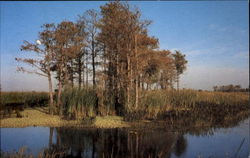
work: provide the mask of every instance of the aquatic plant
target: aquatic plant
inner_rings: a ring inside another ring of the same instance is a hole
[[[62,100],[64,112],[64,114],[67,118],[74,119],[78,119],[86,117],[94,117],[96,114],[96,110],[98,107],[98,98],[96,93],[95,90],[94,90],[90,88],[80,88],[82,89],[76,88],[68,87],[64,89],[62,93]]]

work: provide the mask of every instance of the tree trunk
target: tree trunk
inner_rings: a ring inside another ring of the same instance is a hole
[[[58,85],[58,89],[57,100],[57,106],[59,109],[59,115],[62,115],[62,108],[61,99],[62,87],[62,83],[60,78]]]
[[[177,90],[179,90],[179,75],[177,73]]]
[[[86,55],[86,85],[88,88],[88,57]]]
[[[139,93],[138,82],[139,84],[138,79],[139,81],[138,74],[138,61],[137,46],[137,35],[135,35],[135,51],[136,65],[136,71],[135,75],[136,77],[135,78],[136,80],[135,87],[136,96],[135,105],[136,110],[138,106]]]
[[[70,69],[70,74],[69,72],[70,75],[70,80],[72,89],[74,86],[74,75],[73,64],[73,60],[71,60],[70,62],[70,66],[71,64],[69,71]]]
[[[80,89],[81,88],[82,80],[82,67],[81,56],[79,56],[78,59],[78,88]]]
[[[85,59],[83,54],[82,60],[83,59],[82,63],[81,67],[82,65],[82,83],[84,87],[85,83]],[[86,53],[85,50],[84,53]]]
[[[53,142],[53,137],[54,127],[50,127],[50,131],[49,140],[49,150],[52,146]]]
[[[92,33],[92,62],[93,76],[93,87],[94,89],[96,85],[95,76],[95,47],[94,40],[94,36]]]
[[[129,87],[130,87],[130,96],[131,96],[131,92],[134,92],[134,89],[133,89],[133,67],[132,67],[132,63],[130,58],[130,84]],[[134,103],[133,102],[131,103],[131,101],[130,101],[130,105],[134,106]],[[132,94],[133,97],[134,93]],[[131,98],[131,97],[130,97]],[[131,99],[132,100],[132,99]]]
[[[139,93],[138,80],[138,76],[136,76],[136,82],[135,89],[136,95],[135,106],[136,110],[138,107],[139,97]]]
[[[51,76],[50,71],[48,74],[49,89],[50,102],[49,105],[49,113],[53,115],[53,106],[54,102],[53,97],[53,90]]]
[[[127,56],[127,77],[128,81],[129,81],[129,79],[131,78],[130,73],[130,58],[128,53]],[[127,106],[129,110],[130,108],[130,83],[128,82],[127,87]]]

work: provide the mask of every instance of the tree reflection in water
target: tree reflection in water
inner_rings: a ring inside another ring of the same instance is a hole
[[[176,141],[176,143],[173,149],[173,151],[176,156],[180,156],[184,153],[185,153],[187,146],[187,141],[183,135],[179,135]]]
[[[64,153],[63,157],[75,157],[94,158],[117,157],[121,158],[130,157],[140,158],[155,157],[165,157],[167,158],[171,156],[171,152],[174,151],[180,155],[184,152],[186,147],[185,138],[177,133],[160,130],[155,131],[151,130],[146,131],[140,130],[116,129],[84,129],[62,128],[55,128],[57,134],[56,143],[52,143],[53,132],[54,128],[51,128],[50,131],[49,148],[44,151],[47,153]]]
[[[203,136],[208,135],[213,135],[215,128],[227,127],[231,127],[236,125],[242,120],[246,118],[242,117],[242,118],[237,117],[237,119],[221,122],[218,124],[207,124],[201,128],[194,128],[190,126],[182,126],[181,130],[176,130],[181,128],[179,127],[171,126],[158,129],[131,129],[127,128],[113,129],[90,129],[68,128],[50,128],[49,145],[45,152],[45,153],[49,154],[58,153],[64,157],[73,157],[96,158],[125,158],[129,157],[138,158],[163,158],[170,158],[172,153],[178,157],[182,155],[186,152],[188,143],[184,135],[186,134]],[[54,144],[53,142],[53,138],[57,138]],[[179,132],[172,132],[177,131]]]

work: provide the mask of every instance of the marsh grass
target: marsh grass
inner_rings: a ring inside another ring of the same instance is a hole
[[[186,122],[200,121],[215,122],[221,122],[233,115],[237,115],[243,112],[249,112],[249,94],[242,92],[214,92],[190,90],[154,90],[150,91],[142,91],[140,95],[139,106],[136,108],[125,109],[124,117],[125,121],[142,120],[164,120],[169,119],[172,121],[185,118]],[[94,90],[94,89],[86,87],[80,89],[76,88],[66,87],[63,91],[62,96],[62,100],[64,112],[64,117],[67,119],[75,119],[81,121],[90,118],[94,118],[97,116],[115,115],[115,108],[107,105],[108,95],[103,91],[99,89]],[[1,109],[7,103],[22,103],[27,106],[45,105],[48,100],[48,93],[42,92],[1,92]]]
[[[47,92],[1,92],[0,99],[1,103],[0,104],[0,118],[12,117],[13,116],[18,117],[20,118],[24,116],[19,113],[25,109],[23,108],[34,107],[38,107],[47,106],[48,104],[49,97]]]
[[[140,106],[136,109],[131,110],[127,110],[125,117],[126,120],[149,119],[164,119],[167,117],[173,117],[177,119],[181,117],[188,117],[192,115],[199,119],[206,120],[210,120],[216,118],[223,119],[229,115],[233,115],[238,113],[242,111],[247,111],[249,107],[249,97],[248,93],[234,92],[235,93],[215,92],[204,91],[186,90],[178,90],[180,91],[172,90],[167,91],[159,90],[155,90],[153,91],[147,91],[143,92],[140,101]]]
[[[76,88],[66,87],[62,93],[62,101],[64,109],[64,114],[67,118],[72,119],[80,119],[88,117],[92,117],[96,116],[96,110],[98,107],[98,98],[96,93],[93,89],[89,88],[84,88],[78,89],[80,88]]]
[[[128,125],[126,122],[124,122],[122,117],[116,116],[107,116],[101,117],[97,116],[93,121],[92,125],[93,127],[102,128],[114,128],[129,127],[129,123]]]
[[[47,92],[1,92],[1,106],[4,106],[9,103],[22,103],[26,106],[43,106],[48,104],[49,96]]]

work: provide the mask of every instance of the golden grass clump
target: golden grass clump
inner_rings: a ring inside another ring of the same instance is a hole
[[[114,128],[129,127],[128,122],[127,124],[124,120],[123,122],[123,118],[119,116],[106,116],[102,117],[98,116],[93,120],[93,122],[92,126],[98,128]]]
[[[154,90],[150,91],[146,91],[142,92],[140,102],[140,106],[136,109],[131,110],[127,110],[127,114],[125,116],[125,120],[131,120],[138,119],[136,120],[145,119],[161,119],[167,116],[178,115],[182,116],[183,115],[190,114],[194,115],[199,116],[203,115],[202,118],[209,118],[211,115],[216,116],[216,115],[224,117],[228,115],[236,114],[241,111],[245,111],[248,110],[249,104],[249,97],[248,93],[238,92],[215,92],[207,91],[185,90]]]

